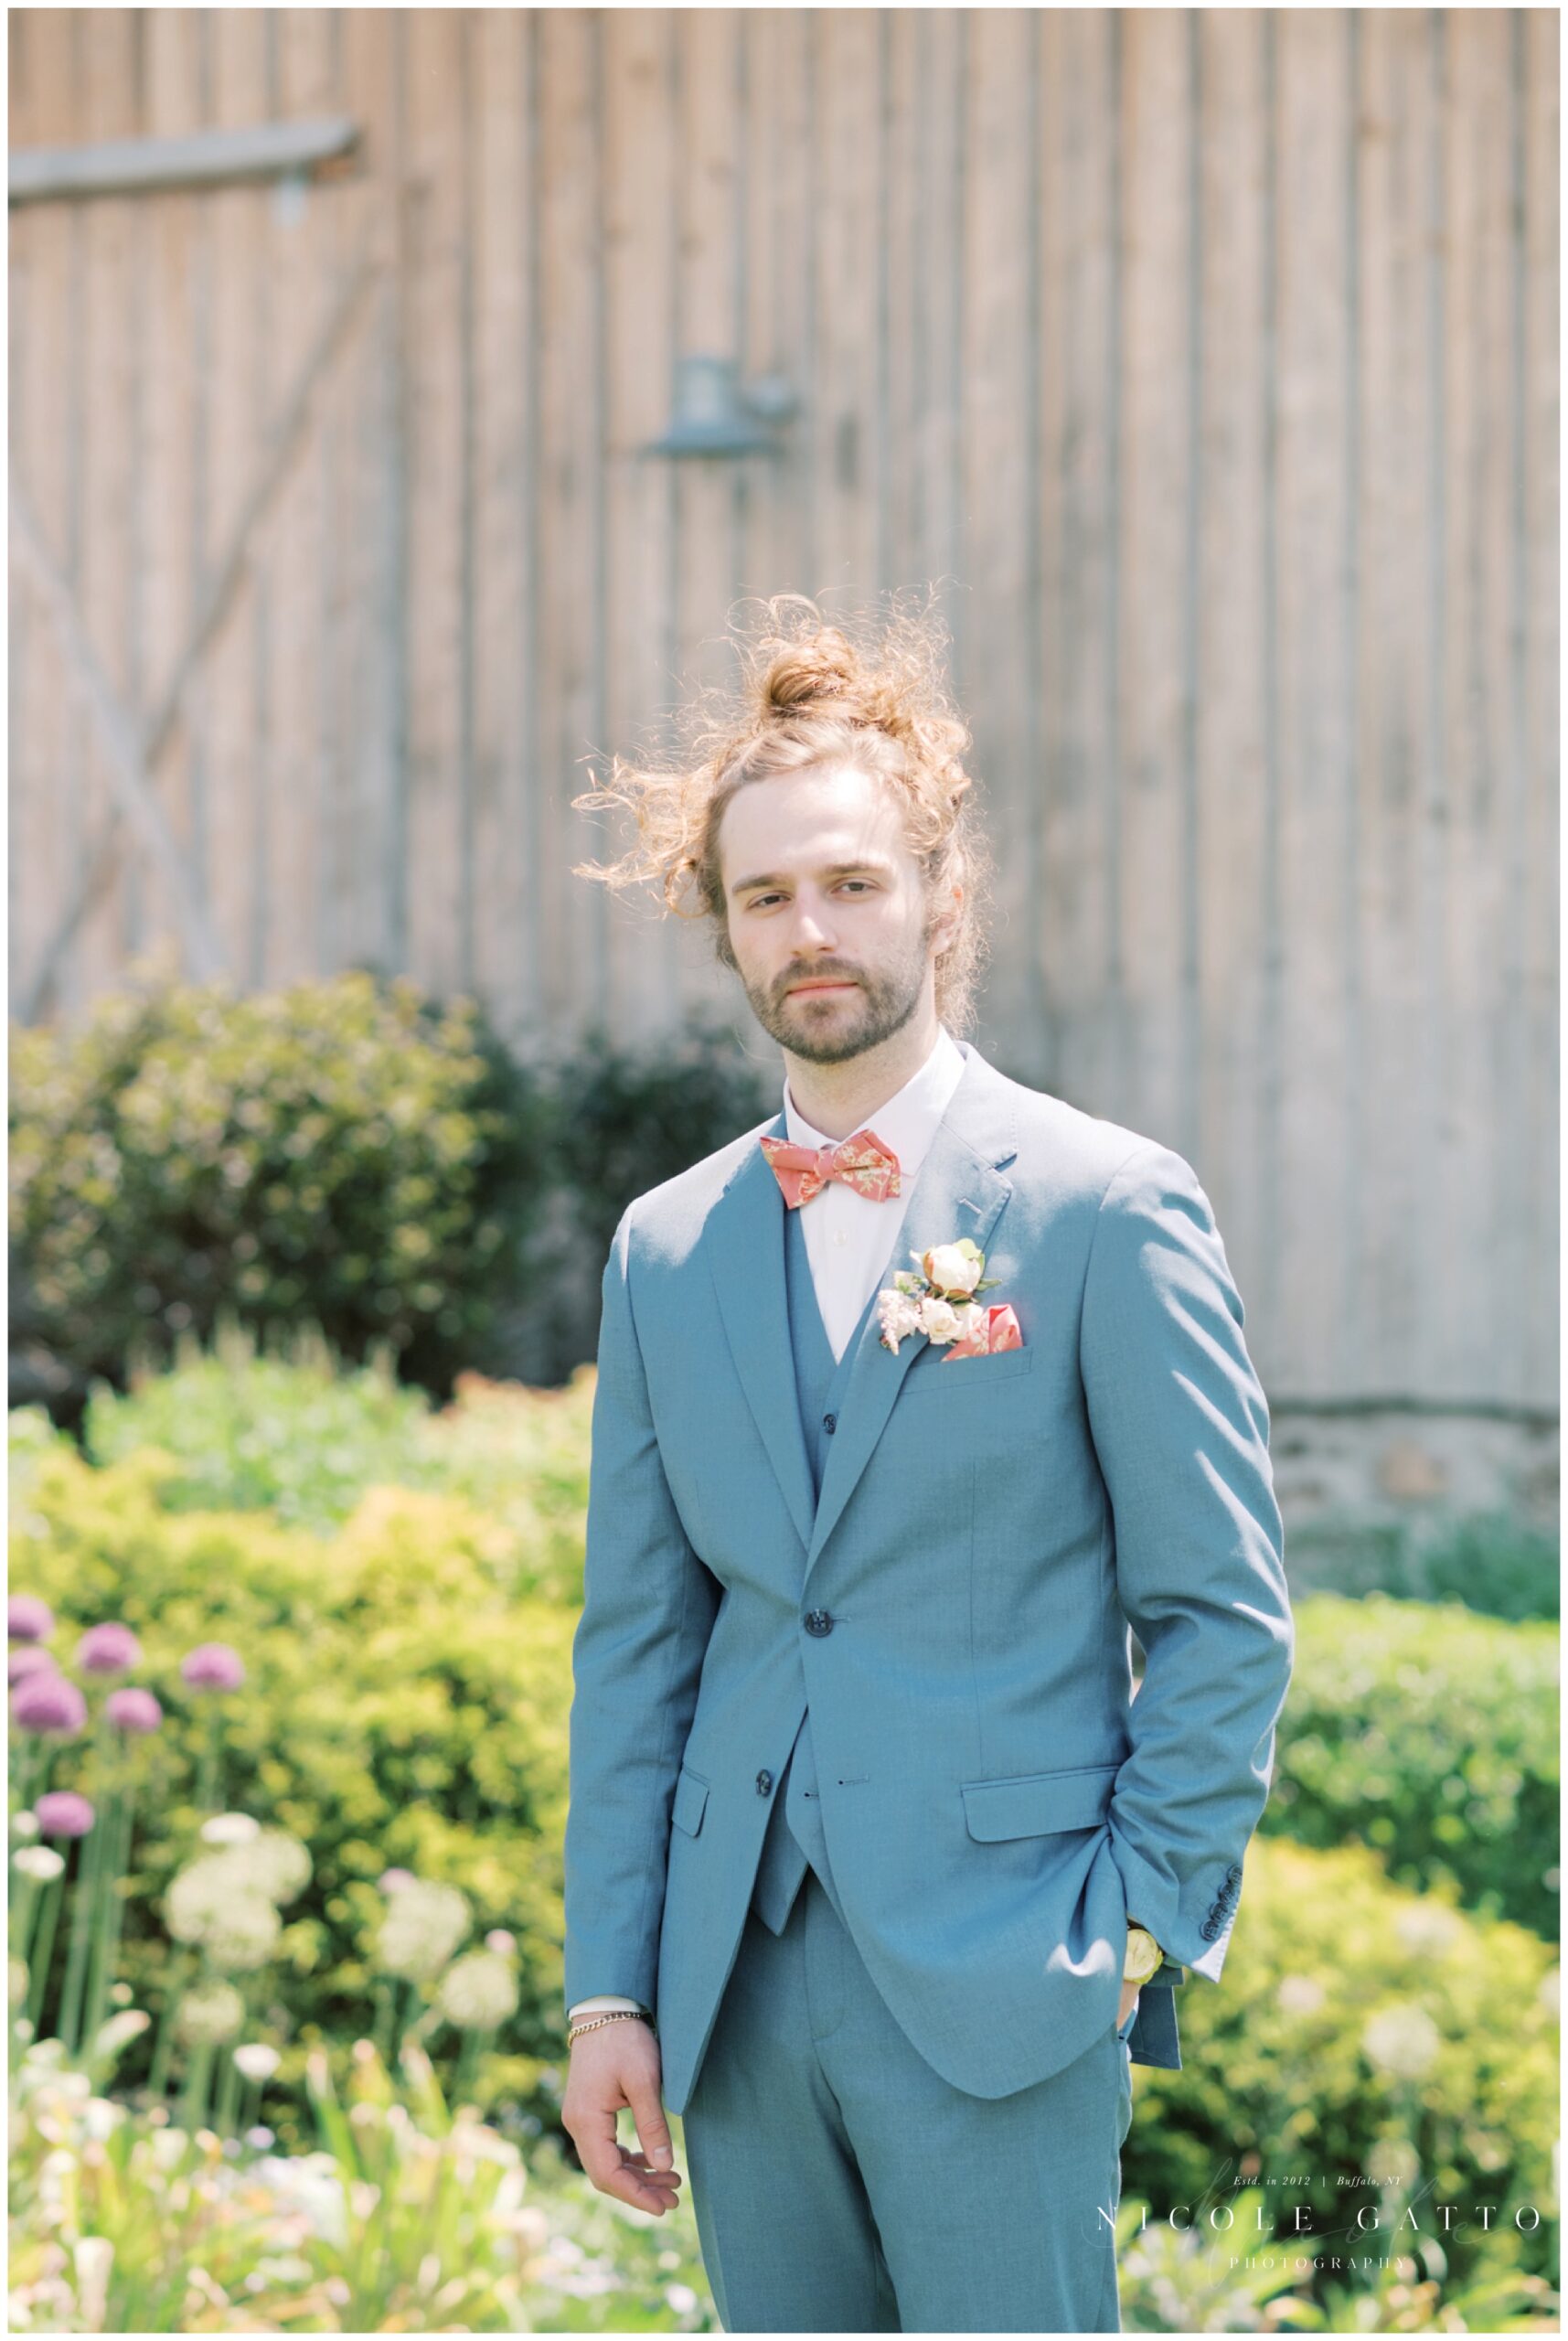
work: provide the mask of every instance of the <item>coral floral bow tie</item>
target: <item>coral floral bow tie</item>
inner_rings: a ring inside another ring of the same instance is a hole
[[[837,1179],[870,1200],[882,1201],[900,1192],[900,1164],[895,1152],[869,1128],[862,1128],[838,1143],[816,1149],[782,1138],[762,1136],[761,1149],[775,1172],[787,1206],[795,1209],[816,1194],[828,1181]]]

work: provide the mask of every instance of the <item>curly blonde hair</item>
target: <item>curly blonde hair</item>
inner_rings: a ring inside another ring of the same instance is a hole
[[[637,884],[656,884],[668,913],[709,921],[718,963],[736,973],[719,855],[720,828],[726,807],[742,786],[828,764],[845,764],[891,783],[902,802],[904,840],[922,863],[928,904],[948,908],[947,888],[959,882],[964,889],[952,941],[935,960],[935,1008],[955,1033],[969,1031],[984,956],[993,865],[963,761],[972,738],[947,694],[944,669],[944,631],[932,612],[903,609],[897,595],[884,622],[851,617],[848,632],[805,595],[782,593],[752,606],[763,614],[750,629],[731,625],[743,670],[738,686],[701,689],[677,719],[683,744],[673,765],[644,764],[615,756],[606,783],[571,799],[576,809],[626,808],[635,816],[639,839],[617,862],[574,864],[573,874],[600,880],[617,891]],[[688,888],[695,888],[695,909],[682,906]]]

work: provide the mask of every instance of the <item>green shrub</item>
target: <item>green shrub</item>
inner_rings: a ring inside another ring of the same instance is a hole
[[[25,1514],[14,1527],[11,1587],[40,1594],[54,1611],[62,1665],[86,1624],[114,1617],[134,1629],[145,1655],[135,1673],[164,1703],[164,1729],[136,1747],[138,1832],[126,1901],[123,1970],[137,2004],[157,2016],[185,1978],[170,1953],[160,1908],[169,1878],[197,1847],[198,1781],[211,1716],[221,1723],[225,1804],[293,1833],[310,1847],[314,1876],[289,1912],[280,1956],[252,2012],[288,2044],[276,2086],[297,2090],[310,2043],[368,2031],[376,1977],[372,1943],[384,1902],[376,1882],[389,1864],[457,1887],[469,1900],[474,1941],[491,1927],[513,1929],[520,1944],[521,2008],[485,2078],[548,2115],[553,2102],[540,2077],[562,2057],[561,1880],[573,1607],[524,1589],[542,1565],[519,1526],[453,1495],[393,1488],[372,1490],[330,1542],[283,1527],[265,1514],[168,1512],[159,1499],[175,1459],[147,1449],[99,1470],[67,1450],[35,1463]],[[247,1683],[225,1698],[188,1693],[178,1673],[183,1654],[208,1640],[232,1643],[246,1662]],[[92,1790],[94,1754],[86,1737],[59,1748],[47,1785]]]
[[[1508,1624],[1455,1605],[1427,1606],[1371,1596],[1360,1602],[1320,1594],[1296,1603],[1298,1658],[1280,1730],[1275,1780],[1262,1828],[1322,1848],[1359,1839],[1377,1850],[1392,1877],[1415,1888],[1451,1880],[1464,1902],[1489,1915],[1504,1915],[1552,1940],[1559,1928],[1559,1634],[1550,1623]]]
[[[1328,1514],[1289,1525],[1289,1568],[1293,1588],[1302,1593],[1323,1591],[1358,1598],[1373,1591],[1414,1601],[1460,1600],[1470,1609],[1511,1620],[1560,1617],[1560,1545],[1557,1536],[1506,1512],[1391,1517]]]
[[[618,1048],[600,1027],[590,1031],[555,1075],[561,1106],[557,1124],[558,1176],[571,1203],[576,1238],[594,1262],[595,1286],[619,1219],[628,1202],[737,1137],[778,1107],[781,1075],[771,1067],[763,1072],[720,1031],[695,1021],[681,1034],[655,1047]]]
[[[17,1346],[39,1346],[79,1386],[93,1374],[119,1376],[136,1357],[166,1358],[179,1332],[210,1333],[223,1311],[265,1331],[307,1322],[350,1358],[385,1344],[414,1376],[438,1382],[495,1315],[539,1203],[549,1143],[549,1106],[464,1000],[441,1010],[404,978],[385,985],[359,971],[275,993],[237,998],[225,984],[107,994],[80,1030],[12,1030],[11,1217]]]
[[[242,1332],[226,1334],[210,1355],[183,1344],[181,1362],[168,1374],[141,1378],[128,1395],[96,1384],[86,1410],[83,1441],[91,1461],[105,1465],[157,1448],[177,1467],[158,1479],[157,1502],[167,1511],[268,1511],[278,1522],[328,1535],[350,1517],[368,1488],[396,1485],[462,1496],[511,1534],[518,1588],[549,1599],[581,1600],[593,1373],[582,1369],[564,1390],[542,1392],[461,1373],[452,1403],[434,1412],[424,1391],[393,1383],[383,1369],[336,1369],[328,1358],[298,1363],[260,1356]]]
[[[1179,1994],[1184,2068],[1178,2074],[1135,2067],[1135,2122],[1123,2153],[1125,2193],[1145,2197],[1160,2221],[1183,2204],[1200,2222],[1246,2182],[1266,2189],[1283,2236],[1298,2205],[1310,2206],[1310,2233],[1339,2239],[1331,2249],[1390,2250],[1391,2215],[1413,2203],[1418,2226],[1402,2234],[1402,2250],[1420,2237],[1439,2246],[1456,2282],[1487,2257],[1481,2206],[1493,2206],[1492,2230],[1507,2230],[1523,2205],[1539,2208],[1540,2229],[1518,2237],[1519,2265],[1538,2274],[1549,2270],[1555,2210],[1552,2151],[1557,2133],[1557,1971],[1552,1951],[1527,1929],[1467,1916],[1437,1891],[1415,1897],[1389,1883],[1371,1852],[1357,1845],[1322,1852],[1264,1837],[1250,1848],[1237,1925],[1220,1986],[1193,1974]],[[1350,2222],[1367,2202],[1383,2212],[1381,2243],[1357,2244]],[[1435,2206],[1459,2206],[1445,2232]]]

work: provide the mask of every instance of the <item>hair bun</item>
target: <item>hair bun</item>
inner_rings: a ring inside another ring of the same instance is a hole
[[[771,710],[795,711],[823,700],[840,699],[853,692],[859,680],[859,663],[852,646],[836,628],[824,628],[812,641],[793,646],[774,659],[765,677],[766,702]]]

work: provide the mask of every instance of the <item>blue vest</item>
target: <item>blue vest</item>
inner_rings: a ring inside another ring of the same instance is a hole
[[[859,1338],[886,1276],[879,1277],[839,1359],[836,1360],[821,1316],[801,1224],[805,1205],[784,1213],[787,1301],[798,1406],[816,1498],[820,1492],[833,1420],[842,1401]],[[823,1834],[808,1708],[783,1771],[775,1784],[751,1904],[773,1932],[781,1935],[809,1863],[843,1919]],[[891,1261],[897,1227],[891,1227],[889,1252]]]

